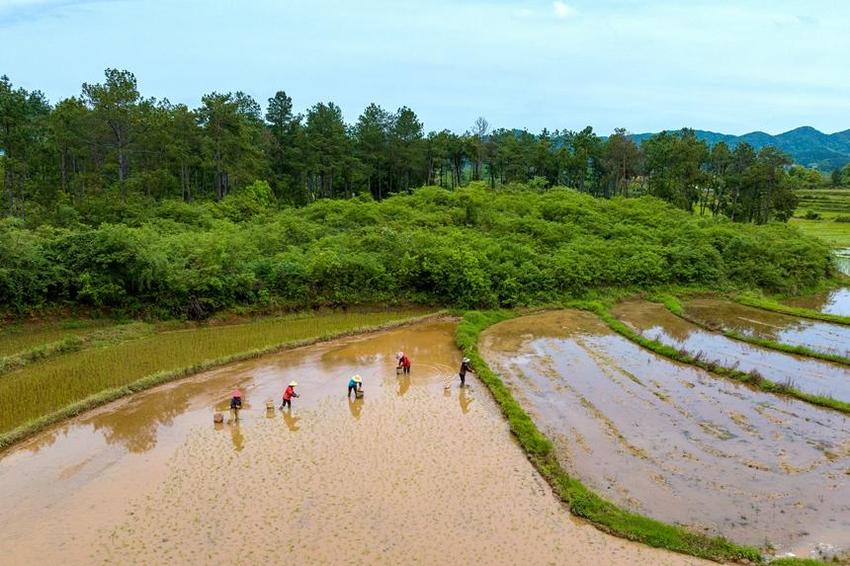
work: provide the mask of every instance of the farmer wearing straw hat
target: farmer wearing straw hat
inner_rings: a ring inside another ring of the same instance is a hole
[[[357,392],[362,389],[362,377],[358,374],[351,377],[348,383],[348,395],[349,399],[353,391],[357,398]]]
[[[472,372],[474,373],[472,368],[470,358],[464,357],[461,364],[459,371],[460,382],[461,382],[460,386],[465,388],[465,380],[467,372]]]
[[[291,409],[291,398],[300,396],[295,392],[294,388],[297,386],[297,382],[291,381],[285,390],[283,396],[282,404],[279,410],[283,410],[285,406]]]

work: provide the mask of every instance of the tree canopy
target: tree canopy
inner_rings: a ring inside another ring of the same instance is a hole
[[[264,114],[259,103],[243,92],[205,94],[198,109],[142,96],[135,75],[125,70],[107,69],[102,83],[83,83],[80,95],[50,104],[40,92],[16,88],[6,76],[0,80],[0,165],[3,173],[4,213],[32,222],[54,222],[70,207],[82,212],[103,201],[141,195],[149,199],[219,200],[259,179],[267,181],[278,202],[301,205],[323,198],[347,198],[366,193],[379,200],[429,183],[452,189],[481,179],[492,188],[518,182],[540,187],[568,186],[598,197],[654,195],[687,211],[724,216],[734,221],[762,223],[787,219],[795,207],[794,191],[812,179],[789,168],[789,158],[769,146],[758,151],[743,142],[733,150],[721,142],[711,147],[688,130],[658,134],[638,144],[622,129],[602,138],[589,127],[579,131],[492,129],[485,117],[478,117],[466,132],[427,132],[413,109],[403,106],[394,111],[370,103],[353,125],[346,123],[341,107],[330,101],[313,104],[302,114],[295,113],[293,100],[282,89],[268,100]],[[848,176],[840,171],[831,178],[840,187]]]

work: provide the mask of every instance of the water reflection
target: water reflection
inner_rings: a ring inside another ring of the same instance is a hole
[[[96,431],[100,431],[108,444],[123,444],[131,453],[143,453],[155,447],[158,429],[162,426],[170,426],[175,418],[187,410],[192,392],[185,388],[178,388],[169,395],[159,395],[156,403],[146,402],[132,402],[123,411],[105,412],[92,417],[89,421]]]
[[[792,306],[796,306],[814,310],[829,314],[833,314],[843,316],[850,316],[850,288],[844,287],[813,295],[792,298],[787,300],[786,303]]]
[[[706,331],[672,314],[662,305],[641,300],[630,300],[618,304],[613,311],[615,316],[647,337],[699,357],[704,361],[711,362],[727,367],[735,367],[745,372],[756,371],[764,377],[778,383],[790,383],[804,391],[814,394],[826,394],[842,400],[850,400],[850,368],[814,359],[791,355],[733,340],[717,333]]]
[[[464,387],[459,389],[458,399],[461,410],[463,414],[467,414],[469,412],[471,403],[473,402],[473,398],[468,395],[467,389],[468,388]]]
[[[241,425],[237,420],[229,424],[231,436],[231,441],[235,452],[241,452],[244,448],[245,440],[241,430]]]
[[[688,314],[712,327],[734,330],[743,334],[763,338],[794,345],[804,346],[820,352],[845,356],[850,355],[850,327],[811,320],[771,312],[717,299],[696,299],[686,302],[685,309]]]
[[[364,398],[354,399],[349,397],[348,400],[349,409],[351,413],[355,420],[359,420],[360,418],[364,402]]]
[[[397,378],[398,384],[398,396],[404,396],[408,391],[411,385],[411,379],[410,375],[402,375]]]
[[[286,409],[288,410],[283,411],[283,419],[289,431],[293,432],[297,432],[300,428],[299,424],[298,424],[301,418],[293,415],[291,409]]]

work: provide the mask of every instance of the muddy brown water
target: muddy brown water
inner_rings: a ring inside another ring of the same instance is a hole
[[[839,413],[757,392],[694,368],[669,362],[613,333],[592,314],[576,311],[560,311],[538,314],[500,323],[484,333],[480,348],[493,369],[499,372],[541,429],[555,440],[557,454],[569,471],[597,491],[617,503],[650,516],[755,545],[773,544],[777,549],[806,556],[819,541],[850,549],[850,420]]]
[[[0,465],[0,554],[8,564],[177,563],[247,564],[268,563],[321,564],[427,563],[559,564],[566,558],[577,564],[696,564],[700,561],[614,538],[572,518],[518,448],[492,399],[473,377],[470,389],[458,390],[454,375],[461,356],[453,345],[454,321],[433,321],[399,329],[297,349],[221,368],[120,401],[45,432],[3,454]],[[239,423],[212,424],[213,411],[227,409],[227,394],[235,384],[242,388],[246,401]],[[285,384],[294,379],[300,383],[292,412],[265,411],[267,398],[278,404]],[[364,377],[365,398],[355,401],[345,398],[348,377],[356,371]],[[401,348],[414,360],[411,377],[396,376],[393,354]]]
[[[725,367],[734,367],[742,371],[755,371],[774,382],[790,384],[807,393],[827,395],[850,402],[850,367],[801,356],[796,356],[758,347],[705,330],[669,312],[663,305],[641,300],[628,300],[617,305],[613,312],[616,317],[647,337],[688,352]]]
[[[791,298],[785,301],[788,305],[806,308],[829,314],[845,316],[850,316],[850,288],[843,287],[826,292],[807,296]]]
[[[775,313],[718,299],[694,299],[685,303],[684,307],[687,315],[701,321],[745,334],[792,345],[804,346],[819,352],[850,357],[850,327]]]

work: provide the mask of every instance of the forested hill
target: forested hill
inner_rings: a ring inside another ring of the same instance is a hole
[[[757,150],[770,145],[786,153],[798,164],[819,169],[823,171],[830,171],[841,168],[850,163],[850,129],[828,135],[810,126],[803,126],[781,134],[773,135],[758,131],[738,136],[702,130],[695,130],[696,137],[713,146],[721,141],[733,148],[742,143],[747,143]],[[631,134],[632,139],[639,143],[652,137],[653,133]]]

